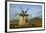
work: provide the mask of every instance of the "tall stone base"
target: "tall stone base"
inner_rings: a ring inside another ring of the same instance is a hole
[[[24,16],[20,16],[19,23],[19,25],[24,26],[27,22],[28,17],[26,16],[22,17]]]

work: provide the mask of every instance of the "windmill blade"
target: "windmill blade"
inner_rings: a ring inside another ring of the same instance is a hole
[[[15,16],[19,16],[19,13],[15,13],[14,17]]]
[[[30,8],[28,7],[27,6],[26,11],[29,11]]]
[[[21,5],[20,8],[21,12],[23,9]]]

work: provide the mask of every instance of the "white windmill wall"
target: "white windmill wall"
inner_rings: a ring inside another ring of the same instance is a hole
[[[28,16],[23,16],[25,17],[21,16],[20,15],[19,24],[20,25],[26,25],[26,22],[28,25]],[[27,18],[27,22],[26,21]]]
[[[23,25],[23,20],[24,20],[22,15],[21,17],[20,15],[19,21],[19,25]]]

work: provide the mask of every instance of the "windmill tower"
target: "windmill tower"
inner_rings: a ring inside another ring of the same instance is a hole
[[[28,22],[28,16],[27,11],[24,12],[23,10],[20,14],[19,23],[19,25],[23,26],[27,24],[26,23]]]

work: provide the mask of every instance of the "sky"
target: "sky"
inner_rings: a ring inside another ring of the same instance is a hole
[[[24,12],[25,11],[27,11],[27,13],[29,16],[27,17],[32,18],[40,16],[39,17],[42,15],[42,6],[40,5],[34,5],[22,4],[10,4],[9,8],[10,6],[9,11],[10,15],[9,13],[10,18],[9,16],[10,20],[14,19],[18,19],[20,15],[19,15],[23,9]]]

